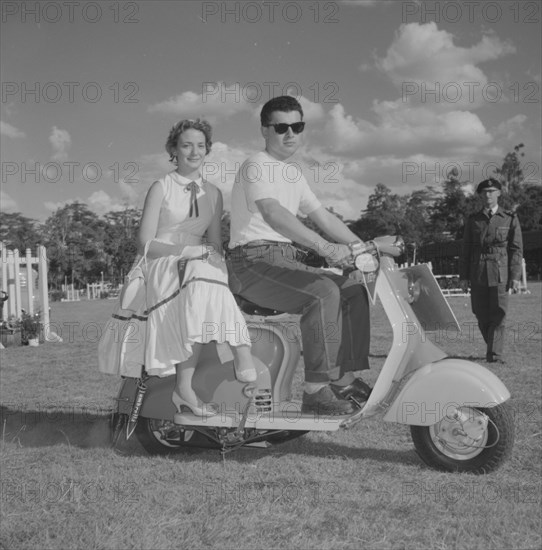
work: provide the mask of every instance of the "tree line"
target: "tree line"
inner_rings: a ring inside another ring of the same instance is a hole
[[[67,280],[80,287],[90,283],[100,281],[102,276],[114,284],[120,283],[130,268],[136,254],[136,238],[141,213],[141,209],[127,208],[122,211],[113,211],[99,217],[83,202],[73,202],[58,209],[42,224],[19,213],[4,213],[0,221],[0,240],[9,248],[18,249],[22,255],[28,247],[34,252],[38,244],[46,245],[49,264],[49,280],[53,288],[59,288]],[[481,207],[479,196],[465,193],[465,182],[459,180],[457,170],[452,169],[439,189],[431,186],[402,195],[394,192],[386,185],[379,182],[369,197],[367,207],[356,220],[344,220],[363,241],[385,234],[401,234],[407,243],[415,243],[419,246],[461,239],[465,217]],[[500,204],[505,208],[516,211],[524,232],[542,229],[542,188],[540,184],[525,182],[521,164],[524,144],[518,144],[503,160],[502,166],[495,171],[495,177],[501,181],[503,188]],[[224,242],[229,238],[229,213],[225,211],[222,221]],[[316,229],[308,219],[303,221],[310,227]]]

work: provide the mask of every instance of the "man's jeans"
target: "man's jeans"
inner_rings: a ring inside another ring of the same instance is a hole
[[[293,245],[286,244],[264,244],[257,246],[238,247],[232,250],[228,258],[229,282],[232,292],[260,306],[294,314],[301,314],[301,329],[305,369],[305,382],[319,383],[337,380],[347,372],[369,368],[368,357],[370,341],[370,320],[368,298],[365,288],[357,282],[325,270],[308,266],[297,261],[297,250]]]

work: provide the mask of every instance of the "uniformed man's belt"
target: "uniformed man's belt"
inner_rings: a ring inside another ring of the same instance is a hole
[[[481,250],[482,253],[489,254],[497,253],[502,250],[506,250],[506,246],[483,246]]]

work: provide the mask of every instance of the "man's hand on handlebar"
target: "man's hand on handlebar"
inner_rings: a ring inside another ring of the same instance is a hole
[[[386,254],[393,257],[397,257],[404,253],[404,242],[402,237],[394,236],[383,236],[367,242],[355,241],[347,245],[335,243],[328,243],[321,249],[320,253],[327,261],[330,266],[335,267],[352,267],[356,256],[363,253],[376,254]]]
[[[347,245],[335,243],[329,243],[322,249],[321,253],[325,258],[330,266],[335,267],[341,267],[349,265],[352,263],[352,255],[350,247]]]

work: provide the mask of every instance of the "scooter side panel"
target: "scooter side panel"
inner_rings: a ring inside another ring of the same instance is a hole
[[[204,403],[215,403],[222,414],[232,413],[240,415],[248,401],[248,397],[242,392],[245,384],[238,382],[235,376],[233,361],[221,363],[214,342],[203,346],[192,383],[193,388],[196,394]],[[280,368],[280,362],[284,354],[281,342],[268,330],[261,330],[255,334],[251,327],[252,350],[254,365],[258,374],[257,386],[259,390],[265,390],[271,393],[274,381]],[[169,419],[173,420],[176,411],[171,398],[175,383],[175,375],[162,378],[152,376],[146,382],[147,390],[140,413],[141,417]],[[135,386],[131,388],[133,396],[135,392]]]
[[[207,344],[203,348],[192,382],[192,386],[196,394],[203,402],[216,404],[221,412],[240,413],[249,400],[242,392],[244,385],[236,380],[232,361],[221,364],[214,344]],[[142,417],[168,419],[172,420],[176,411],[172,401],[172,393],[175,386],[175,375],[161,378],[153,376],[146,381],[147,390],[140,413]],[[254,365],[258,373],[258,386],[271,387],[268,368],[255,357]]]
[[[488,408],[498,405],[511,397],[509,391],[499,378],[487,369],[475,363],[459,359],[448,358],[427,365],[416,371],[408,380],[384,416],[384,421],[413,425],[428,426],[437,423],[448,414],[452,415],[456,408],[463,406]]]

